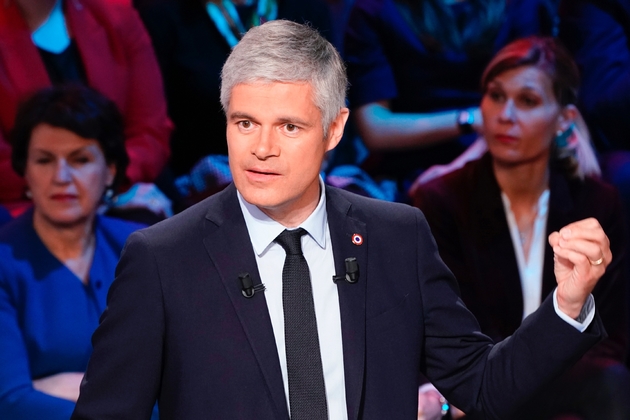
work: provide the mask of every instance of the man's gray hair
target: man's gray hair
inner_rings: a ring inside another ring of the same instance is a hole
[[[345,105],[347,79],[343,62],[335,48],[314,29],[308,26],[285,20],[274,20],[249,30],[235,47],[223,67],[221,75],[221,102],[223,109],[227,112],[232,90],[237,84],[303,82],[310,83],[313,89],[313,101],[322,114],[322,124],[326,136],[330,125]]]

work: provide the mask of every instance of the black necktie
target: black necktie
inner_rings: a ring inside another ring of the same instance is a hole
[[[304,229],[300,228],[293,231],[285,230],[274,240],[285,249],[286,255],[282,276],[285,342],[289,389],[289,401],[292,420],[319,420],[328,419],[326,396],[311,283],[308,265],[302,253],[301,244],[301,237],[307,233]]]

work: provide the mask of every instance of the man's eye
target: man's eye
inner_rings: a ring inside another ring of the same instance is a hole
[[[245,120],[243,121],[238,122],[238,123],[239,126],[244,129],[248,129],[252,127],[252,125],[251,121]]]
[[[285,129],[287,132],[294,133],[298,131],[299,129],[296,125],[290,124],[286,124]]]

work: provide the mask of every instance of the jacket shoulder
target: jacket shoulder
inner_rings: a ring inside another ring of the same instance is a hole
[[[388,223],[399,223],[402,221],[415,221],[417,217],[422,213],[419,210],[407,204],[388,201],[367,197],[333,187],[327,186],[326,190],[329,202],[329,206],[333,206],[342,213],[369,222],[376,221]]]

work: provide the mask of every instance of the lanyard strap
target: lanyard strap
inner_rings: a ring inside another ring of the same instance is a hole
[[[235,5],[229,0],[218,0],[216,1],[209,1],[206,6],[206,10],[217,28],[231,48],[235,46],[247,30],[252,27],[257,26],[266,22],[277,18],[277,0],[257,0],[257,11],[246,25],[242,22]],[[246,4],[251,5],[256,0],[251,0]]]

